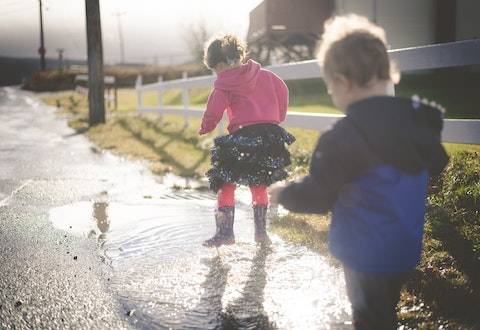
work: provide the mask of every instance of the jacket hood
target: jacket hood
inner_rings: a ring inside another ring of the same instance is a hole
[[[423,168],[428,168],[431,175],[436,176],[441,172],[448,162],[448,157],[441,143],[441,133],[443,126],[443,114],[437,106],[428,104],[417,100],[397,97],[380,96],[378,97],[371,97],[357,102],[349,106],[347,110],[347,118],[360,132],[372,150],[382,161],[396,166],[408,172],[417,172]]]
[[[235,68],[225,70],[218,75],[216,80],[214,83],[214,87],[222,90],[244,94],[252,92],[255,89],[261,67],[260,64],[252,60],[248,60],[247,63]]]

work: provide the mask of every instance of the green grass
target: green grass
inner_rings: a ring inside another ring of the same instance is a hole
[[[85,95],[69,91],[53,93],[43,97],[44,102],[51,105],[58,106],[58,114],[75,116],[68,121],[70,126],[80,131],[85,131],[89,138],[99,146],[119,154],[149,160],[152,164],[152,170],[159,174],[169,171],[186,176],[201,176],[209,166],[209,160],[204,158],[205,150],[211,142],[216,133],[212,133],[203,137],[198,137],[195,128],[199,127],[200,121],[192,118],[190,128],[183,130],[183,118],[179,116],[164,116],[162,124],[158,122],[158,117],[154,115],[146,116],[138,116],[134,114],[137,102],[135,90],[131,89],[120,89],[118,94],[119,100],[118,110],[108,109],[106,124],[97,126],[92,129],[88,130],[87,119],[87,100]],[[297,138],[297,142],[291,147],[292,157],[292,173],[300,175],[305,173],[310,159],[310,154],[319,136],[319,131],[292,128],[288,130]],[[164,105],[181,106],[181,91],[173,90],[164,94]],[[208,97],[209,89],[197,89],[190,92],[190,98],[196,102],[204,101]],[[153,92],[143,94],[143,105],[148,106],[155,106],[158,102],[158,94]],[[189,168],[186,164],[191,163],[199,165],[194,168]],[[168,132],[169,143],[162,147],[165,141]],[[324,108],[324,112],[334,112],[334,109]],[[183,134],[189,136],[188,140],[182,139]],[[183,154],[192,155],[193,159],[189,157],[183,157]],[[194,143],[194,148],[190,148],[186,145]],[[203,103],[196,103],[197,107],[202,107]],[[198,159],[204,160],[198,164]],[[290,110],[297,110],[294,106]],[[200,144],[203,148],[197,148]],[[309,106],[299,106],[303,108]]]
[[[270,225],[270,230],[271,230],[286,240],[297,244],[306,246],[315,251],[328,256],[327,238],[330,221],[330,217],[326,215],[308,215],[290,213],[284,216],[280,217],[273,220]],[[337,266],[340,264],[334,259],[330,257],[330,261]]]
[[[452,155],[462,152],[467,151],[475,152],[480,153],[480,145],[461,144],[449,143],[444,143],[444,145],[448,153]]]
[[[109,108],[107,115],[107,123],[88,130],[87,119],[87,101],[85,95],[69,92],[58,92],[43,97],[44,102],[51,105],[60,105],[57,113],[72,116],[69,121],[70,126],[80,131],[85,131],[88,137],[99,146],[119,154],[147,160],[151,162],[153,171],[160,174],[169,171],[186,176],[201,176],[209,166],[209,159],[204,156],[216,132],[200,137],[196,134],[196,130],[200,124],[200,120],[192,118],[189,128],[184,129],[182,116],[163,116],[163,122],[159,123],[159,117],[155,115],[143,116],[136,115],[134,111],[136,104],[135,94],[133,90],[119,90],[119,108],[116,112]],[[297,141],[291,148],[293,165],[291,170],[297,175],[304,174],[310,159],[310,154],[319,136],[317,131],[298,129],[288,129],[296,136]],[[151,93],[144,96],[144,105],[153,105],[157,103],[156,95]],[[176,94],[173,92],[166,96],[168,102],[175,100]],[[189,164],[198,164],[193,168],[186,166]],[[199,95],[205,91],[198,91]]]
[[[319,105],[303,105],[299,106],[293,105],[289,106],[289,111],[294,112],[299,112],[318,113],[339,114],[342,114],[342,112],[332,107],[326,105],[322,105],[318,104]]]
[[[150,161],[152,171],[157,174],[163,174],[168,171],[184,177],[202,177],[209,165],[209,153],[207,147],[207,138],[201,138],[196,134],[196,130],[192,128],[185,128],[181,119],[173,116],[166,116],[160,124],[157,116],[149,116],[121,116],[113,118],[105,125],[98,125],[88,130],[87,136],[93,140],[99,147],[110,150],[123,155],[130,156]]]
[[[198,136],[196,128],[201,122],[197,119],[192,119],[190,128],[184,128],[183,118],[178,116],[163,116],[162,121],[155,115],[136,115],[130,106],[136,102],[121,105],[118,111],[109,110],[107,114],[107,123],[88,128],[87,113],[85,95],[74,93],[62,92],[43,97],[44,102],[53,105],[62,104],[58,111],[60,115],[70,115],[69,125],[78,131],[83,132],[99,147],[124,156],[136,158],[148,161],[153,172],[160,175],[166,172],[172,172],[178,175],[189,177],[202,177],[209,166],[209,147],[212,143],[212,135]],[[119,100],[125,99],[129,102],[132,102],[131,92],[127,90],[119,93]],[[154,101],[152,96],[146,95],[146,100],[150,102]]]
[[[409,291],[421,297],[430,304],[437,315],[451,318],[464,328],[473,329],[480,324],[480,316],[477,308],[480,304],[480,230],[480,164],[480,157],[476,151],[457,151],[452,154],[451,161],[441,178],[432,184],[434,188],[428,199],[428,209],[425,230],[425,242],[423,257],[413,280],[408,285]]]
[[[480,118],[480,112],[478,108],[480,97],[477,86],[480,86],[480,73],[477,66],[471,66],[469,67],[450,68],[424,72],[420,72],[415,74],[404,75],[396,88],[396,92],[398,96],[410,97],[415,94],[441,104],[446,108],[446,118]]]

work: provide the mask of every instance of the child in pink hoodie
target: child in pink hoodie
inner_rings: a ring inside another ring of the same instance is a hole
[[[288,89],[284,82],[272,72],[262,68],[257,62],[250,60],[243,64],[246,56],[246,45],[234,36],[227,35],[210,41],[205,51],[205,64],[218,75],[209,98],[199,133],[203,135],[214,130],[226,110],[229,123],[228,127],[229,135],[216,138],[211,153],[212,168],[207,172],[211,189],[218,193],[218,205],[216,213],[216,233],[212,238],[204,242],[204,246],[210,247],[235,243],[233,228],[235,199],[234,194],[237,184],[249,186],[252,194],[255,228],[255,241],[261,243],[269,242],[266,230],[266,215],[268,204],[267,187],[275,182],[283,180],[288,176],[285,169],[290,163],[290,155],[285,145],[293,143],[296,139],[277,124],[285,120],[288,104]]]

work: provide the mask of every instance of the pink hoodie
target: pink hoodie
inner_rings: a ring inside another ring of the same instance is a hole
[[[242,127],[253,124],[262,123],[273,123],[277,124],[285,120],[288,104],[288,89],[284,82],[276,75],[270,71],[261,68],[260,64],[250,59],[247,63],[235,68],[225,70],[220,73],[214,83],[214,87],[208,99],[207,108],[203,116],[201,127],[198,133],[203,134],[213,131],[221,119],[226,109],[229,121],[228,131],[232,133]]]

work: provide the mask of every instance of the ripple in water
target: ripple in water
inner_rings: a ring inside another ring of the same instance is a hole
[[[213,208],[215,202],[202,194],[196,199],[190,199],[196,195],[191,192],[188,199],[181,198],[182,194],[173,194],[174,198],[161,197],[137,203],[105,202],[82,202],[50,210],[50,218],[55,227],[99,240],[99,247],[111,263],[114,274],[110,284],[127,310],[136,310],[131,318],[137,328],[215,329],[349,329],[350,309],[345,293],[342,271],[331,266],[325,258],[304,248],[287,244],[274,235],[271,248],[258,248],[253,241],[253,216],[247,200],[237,206],[235,228],[237,244],[217,250],[202,247],[200,243],[214,233]]]

